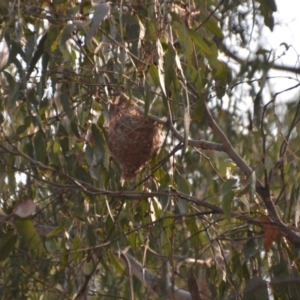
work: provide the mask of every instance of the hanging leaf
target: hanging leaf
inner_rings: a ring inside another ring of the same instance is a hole
[[[17,241],[17,235],[12,231],[7,233],[2,233],[0,239],[0,262],[5,260],[8,257],[15,247],[15,245]]]
[[[117,254],[119,253],[113,254],[110,250],[108,254],[109,255],[109,259],[112,264],[116,269],[116,270],[120,272],[124,272],[124,268],[122,264],[120,264],[120,262],[116,257],[115,255],[119,255]]]
[[[58,236],[63,236],[64,231],[65,233],[66,227],[66,219],[62,219],[62,220],[57,228],[54,229],[47,234],[47,237]]]
[[[174,176],[175,182],[178,188],[178,190],[182,192],[187,195],[190,195],[190,185],[186,179],[181,175],[177,172],[175,172]]]
[[[158,71],[155,65],[151,64],[153,65],[150,65],[149,69],[149,73],[151,78],[156,86],[159,86],[160,85],[160,81]]]
[[[274,28],[274,21],[273,12],[277,11],[277,7],[275,1],[276,0],[256,0],[261,4],[259,7],[260,10],[262,15],[263,15],[265,24],[272,32]]]
[[[232,189],[236,187],[237,183],[237,179],[235,178],[231,178],[227,180],[223,185],[221,191],[224,195],[225,194],[232,190]]]
[[[67,24],[62,31],[60,37],[60,44],[61,46],[65,46],[67,42],[70,38],[73,31],[78,29],[79,28],[84,30],[83,24],[79,22],[75,22],[71,24]]]
[[[260,300],[269,300],[268,286],[266,281],[259,277],[253,277],[247,282],[243,292],[243,300],[251,300],[255,299]]]
[[[96,31],[100,24],[104,19],[107,15],[110,9],[110,8],[109,4],[94,0],[93,2],[92,0],[92,4],[94,8],[94,12],[91,25],[89,30],[87,31],[86,36],[86,44],[89,45],[92,39],[96,32]]]
[[[57,48],[58,39],[60,32],[59,27],[51,26],[47,33],[46,39],[44,43],[40,46],[44,45],[44,49],[50,56]]]
[[[35,155],[35,159],[40,162],[45,163],[47,162],[46,147],[46,140],[44,132],[41,130],[39,130],[35,135],[33,140]]]
[[[204,26],[212,33],[219,38],[222,39],[224,38],[223,32],[222,31],[218,25],[217,21],[212,17],[211,17],[207,19],[206,17],[205,21]]]
[[[191,235],[190,237],[192,244],[193,247],[195,251],[198,251],[201,243],[200,239],[199,232],[200,231],[198,225],[196,221],[196,219],[192,218],[187,218],[185,221],[185,223],[187,227],[188,228]]]
[[[145,95],[144,98],[145,105],[144,106],[144,114],[145,118],[147,116],[149,111],[152,98],[151,97],[151,87],[146,83],[148,82],[145,82],[144,95]]]
[[[24,219],[17,216],[14,217],[14,221],[15,229],[16,227],[18,233],[24,241],[25,241],[29,248],[36,252],[42,252],[43,250],[43,246],[42,241],[40,237],[36,231],[33,224],[32,220],[28,218],[24,218]]]
[[[223,198],[222,202],[222,206],[224,213],[225,216],[229,221],[231,217],[231,209],[232,201],[234,197],[234,192],[232,191],[230,191],[224,195]]]
[[[165,68],[164,66],[165,72],[165,87],[167,92],[168,92],[176,74],[175,69],[175,59],[174,61],[175,55],[175,51],[174,46],[170,43],[168,43],[168,50],[166,51],[165,58]]]
[[[73,116],[73,110],[70,104],[70,96],[68,92],[68,87],[65,85],[64,84],[62,92],[60,96],[60,101],[62,105],[64,111],[70,120],[72,120]]]
[[[46,32],[42,37],[39,42],[30,62],[30,63],[27,74],[28,77],[28,79],[31,74],[36,66],[37,63],[44,53],[45,47],[45,43],[47,39],[48,35],[48,32]]]
[[[262,88],[257,94],[254,100],[253,120],[253,122],[255,126],[255,130],[259,130],[261,128],[262,118]]]
[[[298,229],[298,224],[300,220],[300,197],[299,197],[296,203],[295,210],[295,225]]]
[[[210,48],[207,44],[202,38],[196,31],[192,29],[188,29],[188,33],[189,35],[193,40],[196,45],[207,54],[211,54],[211,52]]]

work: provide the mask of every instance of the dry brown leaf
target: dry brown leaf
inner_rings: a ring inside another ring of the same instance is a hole
[[[264,229],[264,247],[267,252],[271,249],[272,244],[280,232],[277,226],[273,223],[269,217],[265,215],[261,215],[260,219],[261,223],[261,225]]]

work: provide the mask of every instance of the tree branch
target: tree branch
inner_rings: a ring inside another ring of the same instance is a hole
[[[282,234],[293,244],[298,247],[300,247],[300,236],[282,222],[277,212],[274,204],[271,198],[269,190],[264,187],[261,182],[257,178],[256,183],[256,188],[257,192],[263,200],[266,207],[270,215],[270,216],[278,227]],[[233,148],[230,142],[224,133],[220,128],[215,121],[206,105],[205,106],[205,112],[208,123],[210,127],[213,131],[221,140],[224,146],[226,152],[229,156],[237,165],[247,176],[251,175],[252,170]]]
[[[150,290],[156,294],[160,295],[161,279],[142,266],[142,264],[137,261],[134,257],[124,251],[120,251],[116,253],[120,262],[126,267],[130,266],[132,273],[135,277],[147,286]],[[172,299],[179,300],[193,300],[189,292],[179,288],[175,286],[168,286],[168,292],[172,297]]]
[[[247,64],[251,64],[255,61],[253,60],[245,60],[241,58],[237,55],[228,49],[222,42],[216,41],[219,50],[221,51],[227,56],[231,58],[238,63],[242,65]],[[290,72],[296,74],[300,74],[300,68],[296,68],[291,66],[285,66],[271,63],[270,65],[270,69],[272,69],[280,71]]]
[[[225,152],[225,147],[221,144],[216,143],[203,140],[200,140],[188,139],[188,145],[192,147],[200,148],[204,150],[212,150],[216,151]],[[158,117],[151,114],[146,115],[151,119],[171,130],[173,136],[181,142],[184,143],[185,139],[176,129],[173,125],[172,121],[164,119],[158,118]],[[140,107],[135,108],[142,113],[144,114],[144,110]]]

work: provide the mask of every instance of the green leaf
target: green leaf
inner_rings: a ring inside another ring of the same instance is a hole
[[[60,37],[60,44],[61,46],[65,46],[67,41],[69,40],[72,33],[77,26],[78,25],[73,23],[71,24],[67,24],[62,31]]]
[[[17,235],[15,235],[13,231],[7,233],[1,234],[0,243],[0,262],[5,260],[8,257],[15,247],[15,245],[17,241]]]
[[[123,10],[122,20],[125,28],[124,29],[125,34],[124,35],[124,39],[129,43],[131,43],[131,53],[138,56],[138,48],[140,43],[140,37],[144,36],[145,29],[142,23],[129,13],[124,13],[124,11]],[[138,18],[137,14],[136,17]]]
[[[66,250],[66,254],[65,252],[64,255],[62,257],[60,266],[60,270],[65,270],[69,265],[69,258],[70,254],[67,251],[69,250]]]
[[[95,6],[94,14],[93,14],[91,26],[89,30],[87,31],[86,36],[86,44],[89,45],[96,31],[100,24],[104,19],[107,15],[109,11],[110,7],[108,3],[100,3]]]
[[[62,87],[62,91],[60,97],[60,101],[62,105],[64,111],[70,120],[72,120],[73,116],[74,113],[69,101],[70,97],[68,91],[67,92],[67,87],[65,85]]]
[[[151,89],[148,84],[149,83],[145,82],[145,87],[144,89],[145,93],[144,102],[145,100],[144,111],[144,116],[146,117],[148,114],[151,102]]]
[[[112,254],[110,250],[109,252],[109,258],[112,264],[116,269],[117,270],[122,273],[123,271],[124,273],[124,268],[122,264],[121,265],[119,261],[113,253]]]
[[[277,11],[277,6],[275,0],[258,0],[256,1],[262,4],[260,5],[264,7],[264,9],[265,9],[271,12],[272,13]]]
[[[192,242],[192,244],[195,250],[196,250],[197,252],[200,247],[199,229],[197,222],[195,218],[187,218],[185,221],[185,223],[188,229],[191,236],[190,238]]]
[[[272,160],[270,156],[266,156],[264,161],[264,165],[266,169],[271,169],[273,166],[274,165]]]
[[[250,213],[250,204],[246,196],[245,195],[241,195],[239,198],[241,201],[246,207],[247,212]]]
[[[61,235],[61,233],[65,231],[65,227],[66,221],[64,218],[60,223],[58,227],[54,229],[47,234],[47,237],[58,236],[56,235]]]
[[[299,197],[299,186],[297,182],[296,183],[296,179],[292,187],[291,192],[289,204],[289,207],[286,213],[287,215],[285,219],[288,220],[290,220],[292,212],[292,209],[294,209],[294,205],[297,204]]]
[[[189,64],[186,67],[187,79],[189,82],[193,84],[196,89],[199,93],[200,94],[202,93],[202,89],[203,87],[201,73],[193,66]]]
[[[48,32],[46,32],[42,37],[39,42],[35,51],[30,62],[30,64],[28,70],[28,71],[27,75],[29,79],[29,77],[33,71],[36,66],[37,63],[41,57],[44,53],[45,49],[45,43],[47,39],[48,35]]]
[[[201,122],[203,120],[205,108],[205,101],[204,97],[200,94],[200,96],[196,101],[196,103],[193,116],[193,120],[197,122]]]
[[[211,17],[207,19],[206,18],[204,25],[208,30],[219,38],[222,39],[224,38],[223,32],[222,31],[218,25],[217,21],[213,18]]]
[[[253,277],[247,282],[243,292],[243,300],[251,300],[255,299],[264,300],[269,300],[268,286],[266,281],[259,277]]]
[[[83,246],[82,247],[83,242],[82,238],[78,237],[80,236],[75,236],[72,242],[72,252],[75,263],[76,261],[77,263],[82,261],[82,255],[83,255],[82,251],[80,251]]]
[[[232,251],[232,268],[233,274],[237,275],[237,279],[240,281],[242,280],[243,276],[242,272],[243,272],[241,261],[240,259],[241,253],[235,250],[235,248],[233,248]]]
[[[276,4],[274,0],[258,0],[261,4],[259,7],[260,11],[264,18],[264,22],[267,27],[269,27],[269,28],[272,32],[274,28],[274,21],[273,12],[277,10]]]
[[[25,241],[29,248],[36,252],[40,252],[39,253],[43,252],[43,245],[42,241],[35,228],[34,227],[32,220],[29,218],[21,218],[15,215],[14,220],[14,224],[17,231],[21,238]]]
[[[96,124],[92,124],[91,130],[92,132],[93,141],[94,141],[98,148],[104,152],[105,145],[105,141],[102,133],[100,129]]]
[[[161,232],[160,237],[160,242],[162,249],[162,253],[168,256],[172,255],[173,251],[173,248],[172,250],[171,245],[169,237],[166,231],[167,230],[165,230]]]
[[[169,238],[171,236],[172,232],[172,228],[174,224],[174,217],[172,213],[167,211],[166,210],[163,220],[163,227]]]
[[[56,50],[57,46],[57,39],[60,33],[59,29],[57,27],[53,26],[51,26],[51,28],[48,32],[45,43],[44,44],[44,50],[51,56],[54,51]]]
[[[150,65],[149,69],[149,73],[151,78],[156,86],[159,86],[160,85],[160,81],[158,71],[155,65],[151,64],[153,65]]]
[[[187,180],[181,175],[177,172],[175,172],[174,176],[175,182],[177,186],[179,191],[182,192],[187,195],[190,195],[190,186]]]
[[[222,206],[224,213],[225,216],[229,221],[231,217],[231,207],[232,201],[234,197],[234,192],[232,191],[230,191],[223,196]]]
[[[244,246],[242,251],[244,255],[247,260],[250,258],[254,257],[259,251],[258,244],[257,246],[257,241],[251,238]]]
[[[35,135],[33,141],[35,153],[35,157],[37,161],[39,161],[43,163],[45,163],[47,162],[46,149],[46,140],[44,132],[41,130],[39,130]]]
[[[128,233],[127,238],[129,243],[133,249],[137,249],[137,233],[135,232],[133,232],[129,234]]]
[[[262,124],[261,125],[262,117],[262,89],[260,89],[255,98],[254,101],[253,120],[254,118],[253,122],[256,128],[256,130],[260,129]],[[265,162],[267,161],[265,158]]]
[[[68,132],[67,131],[63,124],[63,122],[60,122],[59,125],[57,132],[61,140],[60,143],[63,154],[66,155],[66,154],[69,150]]]
[[[58,153],[60,152],[60,145],[59,141],[55,140],[53,144],[52,149],[53,153],[57,154]]]
[[[227,67],[224,63],[220,63],[220,64],[214,75],[215,79],[217,79],[226,83],[226,80],[228,76],[229,72],[228,68]]]
[[[22,125],[21,125],[17,128],[16,133],[16,135],[20,136],[24,131],[26,131],[30,124],[24,124]]]
[[[202,38],[196,31],[192,29],[188,29],[188,33],[189,35],[193,40],[195,44],[207,54],[211,54],[211,50],[209,46],[207,44]]]
[[[213,70],[214,71],[214,75],[224,64],[224,63],[219,61],[218,56],[218,48],[215,42],[208,38],[204,38],[204,40],[209,47],[210,49],[210,53],[206,55],[207,58],[209,62],[209,64]]]
[[[168,92],[176,74],[174,70],[175,70],[175,51],[173,45],[172,46],[169,42],[168,47],[168,49],[165,54],[165,87],[167,92]]]
[[[227,180],[223,185],[221,191],[224,195],[225,194],[232,190],[235,186],[236,188],[237,180],[238,179],[231,178]]]
[[[86,238],[87,236],[88,245],[91,246],[95,246],[97,243],[96,237],[95,233],[94,228],[93,226],[89,225],[87,229]]]
[[[185,27],[184,26],[183,27],[181,22],[174,22],[173,25],[173,29],[176,33],[180,42],[182,50],[185,55],[184,57],[186,61],[188,61],[190,64],[192,59],[194,49],[192,40],[188,34]]]
[[[152,201],[152,206],[153,204],[155,218],[158,219],[160,218],[162,214],[162,210],[161,206],[158,205],[157,201],[153,200]]]

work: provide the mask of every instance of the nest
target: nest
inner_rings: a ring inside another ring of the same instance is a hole
[[[142,113],[138,110],[138,106],[134,102],[129,102],[129,98],[124,94],[121,94],[115,98],[109,109],[108,142],[110,155],[118,162],[122,170],[122,177],[126,180],[133,179],[150,161],[153,155],[159,151],[162,143],[162,136],[159,124]]]

